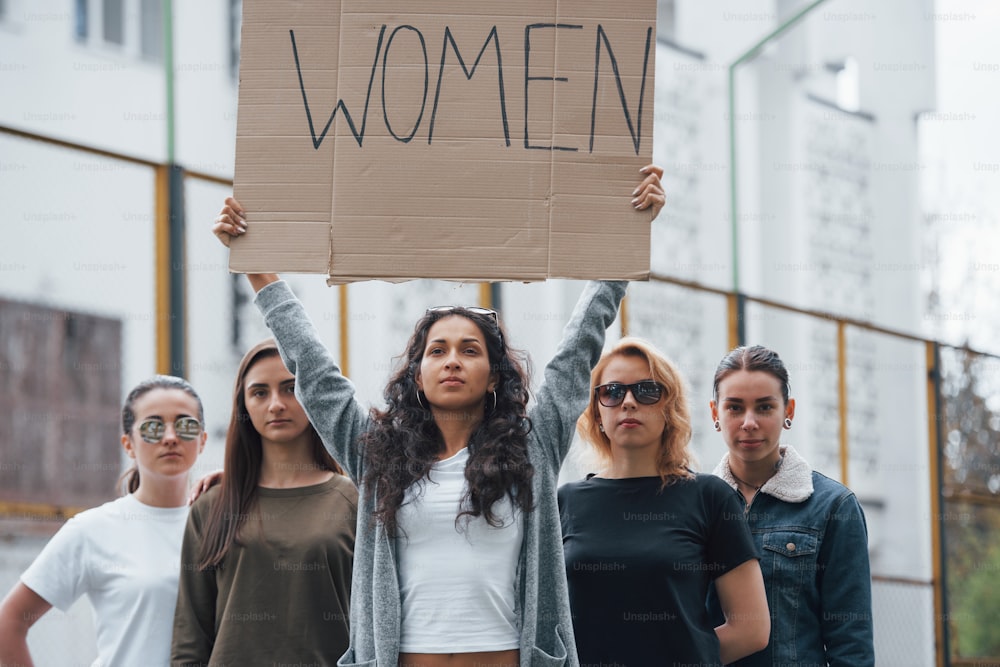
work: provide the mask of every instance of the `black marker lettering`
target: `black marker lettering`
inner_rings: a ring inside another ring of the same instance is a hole
[[[467,68],[450,28],[446,26],[442,47],[438,80],[428,135],[428,144],[432,143],[434,125],[438,108],[442,82],[448,46],[450,44],[456,55],[467,80],[471,80],[476,71],[490,41],[493,40],[496,53],[500,108],[506,147],[511,145],[505,97],[501,51],[496,26],[494,25],[482,46],[471,69]]]
[[[298,75],[300,88],[314,148],[318,150],[330,128],[338,109],[342,109],[344,116],[360,148],[364,139],[369,104],[374,77],[379,55],[381,48],[386,26],[382,25],[378,39],[370,77],[360,132],[357,129],[350,112],[340,98],[318,138],[315,130],[306,92],[296,44],[294,30],[289,30],[294,58]]]
[[[528,91],[528,84],[532,81],[569,81],[564,77],[544,77],[530,76],[530,32],[534,29],[545,28],[568,29],[582,29],[583,25],[553,24],[540,23],[527,25],[525,29],[525,81],[524,104],[525,125],[524,130],[524,148],[529,149],[577,151],[577,148],[554,146],[538,146],[530,144],[528,128],[528,110],[529,106]]]
[[[597,32],[593,97],[589,152],[593,154],[596,119],[596,114],[601,55],[601,45],[603,41],[609,56],[626,122],[633,141],[635,152],[638,156],[641,140],[641,124],[645,87],[651,44],[652,27],[647,28],[645,52],[638,106],[636,123],[634,128],[623,88],[617,60],[606,33],[602,25],[598,25]]]
[[[382,97],[383,112],[386,127],[394,138],[404,143],[410,142],[418,130],[426,105],[426,101],[429,84],[429,66],[425,41],[421,32],[415,27],[408,25],[403,25],[396,28],[392,33],[387,43],[383,58]],[[397,33],[403,29],[415,32],[419,38],[424,60],[424,87],[420,110],[411,132],[403,138],[395,132],[390,124],[386,98],[386,71],[390,48]]]

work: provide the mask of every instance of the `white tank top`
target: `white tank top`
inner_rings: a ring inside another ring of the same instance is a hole
[[[399,562],[402,614],[400,651],[411,653],[457,653],[507,650],[519,648],[519,632],[515,606],[515,576],[524,533],[523,518],[506,497],[493,505],[494,514],[504,522],[500,528],[491,527],[483,517],[456,519],[466,487],[465,469],[470,455],[466,447],[450,458],[435,463],[428,477],[411,486],[397,514],[398,536],[396,542]]]

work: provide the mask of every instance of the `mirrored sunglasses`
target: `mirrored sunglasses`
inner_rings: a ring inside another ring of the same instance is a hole
[[[159,443],[164,437],[166,430],[166,423],[159,419],[148,419],[139,424],[139,432],[142,438],[146,443],[153,444]],[[180,417],[174,422],[173,427],[178,438],[189,441],[196,439],[203,429],[200,421],[192,417]]]

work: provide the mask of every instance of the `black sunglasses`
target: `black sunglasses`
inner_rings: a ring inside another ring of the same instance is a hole
[[[138,428],[143,441],[152,444],[159,443],[164,437],[166,430],[166,423],[159,419],[149,419],[142,422]],[[175,432],[178,438],[190,441],[196,439],[203,429],[200,421],[192,417],[180,417],[173,424]]]
[[[631,384],[609,383],[597,386],[594,391],[600,404],[606,407],[616,407],[622,404],[627,393],[631,392],[636,402],[645,405],[651,405],[657,403],[662,397],[665,388],[657,382],[652,380],[647,380]]]

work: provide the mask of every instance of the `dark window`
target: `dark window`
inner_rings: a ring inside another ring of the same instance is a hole
[[[159,62],[163,60],[164,42],[164,19],[163,15],[164,9],[162,0],[141,0],[140,23],[140,50],[143,58]]]
[[[123,0],[103,0],[103,11],[102,15],[103,31],[103,38],[105,42],[121,45],[124,45],[124,21]]]
[[[230,18],[229,22],[230,30],[230,73],[234,79],[238,78],[241,40],[242,16],[242,0],[230,0]]]
[[[0,506],[18,502],[75,507],[90,507],[117,496],[116,481],[121,469],[121,429],[122,321],[38,305],[0,299],[0,430]]]
[[[86,41],[88,36],[88,23],[89,19],[88,6],[88,0],[75,0],[74,35],[78,41]]]

